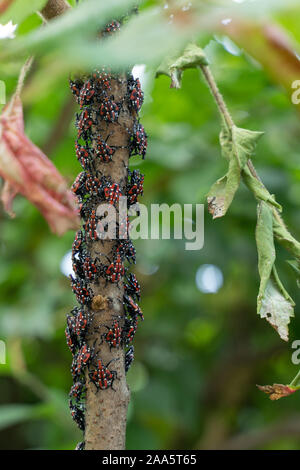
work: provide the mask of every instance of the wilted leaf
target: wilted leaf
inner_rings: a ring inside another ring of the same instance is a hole
[[[195,44],[191,44],[186,47],[184,51],[179,57],[175,57],[167,59],[160,65],[157,71],[156,76],[163,74],[169,76],[171,79],[171,88],[181,88],[181,82],[182,72],[187,69],[192,68],[196,68],[202,65],[207,65],[208,63],[203,50]]]
[[[288,260],[287,262],[292,268],[296,274],[297,282],[298,287],[300,288],[300,261],[298,260]]]
[[[288,396],[292,394],[298,390],[296,387],[292,387],[287,385],[279,384],[275,384],[271,385],[267,385],[265,386],[257,385],[257,386],[260,390],[269,395],[269,398],[274,401],[280,399],[280,398]]]
[[[300,245],[299,241],[294,238],[289,232],[283,222],[279,223],[278,217],[274,218],[274,235],[279,242],[299,260],[300,260]]]
[[[259,313],[262,318],[266,318],[269,323],[274,327],[283,340],[288,341],[288,326],[291,317],[294,317],[294,302],[282,285],[278,277],[275,266],[273,268],[272,277],[268,280],[264,294],[261,300],[261,307],[258,313]]]
[[[174,58],[165,58],[162,63],[161,63],[157,69],[156,73],[156,77],[161,76],[159,75],[164,75],[168,76],[171,80],[170,88],[175,88],[179,89],[181,86],[182,71],[177,69],[171,69],[171,67],[173,63],[176,58],[172,57]]]
[[[258,267],[260,278],[260,286],[257,301],[257,311],[261,318],[265,318],[278,332],[281,338],[286,341],[288,340],[288,326],[290,318],[294,316],[294,302],[284,288],[278,276],[275,266],[276,253],[275,251],[273,229],[273,212],[269,205],[261,200],[258,206],[258,212],[256,232],[256,239],[258,254]]]
[[[265,202],[261,201],[258,205],[257,212],[256,240],[258,255],[258,269],[260,277],[260,286],[257,301],[257,308],[259,314],[260,312],[267,284],[270,278],[276,257],[276,253],[274,244],[273,227],[273,215],[271,209]]]
[[[18,91],[5,107],[0,117],[0,175],[5,181],[1,196],[5,210],[13,217],[12,204],[15,195],[20,193],[35,205],[41,212],[54,232],[58,234],[62,234],[69,229],[77,229],[79,222],[74,196],[68,188],[64,179],[46,155],[28,139],[24,133],[24,127],[22,103]]]
[[[212,215],[214,219],[225,215],[230,205],[239,186],[241,177],[241,172],[250,157],[254,153],[257,141],[264,134],[261,132],[255,132],[233,126],[230,130],[224,123],[222,129],[220,136],[220,141],[222,149],[222,154],[229,162],[228,172],[212,186],[207,197],[209,211]]]
[[[251,173],[248,167],[249,166],[245,166],[242,171],[243,175],[243,180],[246,185],[259,201],[264,201],[270,203],[280,211],[282,211],[281,205],[277,203],[274,195],[270,194],[264,185],[255,177]]]

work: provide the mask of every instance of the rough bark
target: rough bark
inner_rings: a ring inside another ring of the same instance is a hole
[[[116,378],[113,383],[113,387],[105,390],[98,390],[90,380],[89,375],[90,367],[85,370],[85,421],[84,444],[79,447],[88,450],[121,450],[125,448],[127,411],[130,395],[125,376],[125,351],[123,343],[119,348],[110,348],[109,344],[101,339],[117,315],[119,317],[120,327],[124,326],[125,316],[123,303],[124,285],[122,279],[117,283],[112,283],[100,276],[96,282],[90,283],[89,287],[93,293],[93,297],[89,310],[92,320],[87,337],[88,346],[94,348],[93,365],[100,357],[103,365],[110,363],[109,369],[116,372]],[[130,140],[137,117],[137,113],[126,104],[127,86],[127,79],[126,74],[121,74],[111,81],[111,94],[116,102],[122,103],[120,114],[117,122],[110,123],[96,119],[97,123],[92,128],[90,139],[92,148],[98,135],[105,140],[109,135],[109,145],[116,148],[113,159],[110,163],[102,163],[99,159],[91,174],[96,178],[100,174],[119,184],[122,194],[126,195],[128,176],[128,165],[130,153]],[[91,241],[86,240],[86,246],[92,259],[100,258],[102,263],[108,263],[107,258],[112,262],[117,240]],[[71,6],[64,0],[49,0],[41,12],[45,20],[49,20],[67,11]],[[99,109],[99,101],[89,106],[97,119]],[[90,208],[96,209],[99,202]]]
[[[94,384],[89,381],[87,370],[86,375],[86,386],[87,390],[86,399],[85,449],[90,450],[100,449],[111,450],[120,450],[125,448],[125,441],[127,410],[130,394],[126,381],[124,364],[125,360],[124,347],[110,349],[109,345],[105,342],[100,344],[99,339],[107,330],[104,325],[111,325],[116,315],[122,316],[121,327],[124,321],[124,310],[122,302],[124,290],[122,280],[117,284],[108,282],[102,278],[98,278],[100,283],[91,285],[95,296],[92,303],[93,322],[91,332],[94,328],[89,341],[91,347],[97,339],[96,354],[106,364],[113,360],[109,367],[117,372],[117,378],[114,382],[113,387],[106,390],[96,391]],[[99,163],[95,166],[97,171],[119,184],[124,195],[128,176],[128,165],[129,155],[128,144],[129,134],[127,130],[132,131],[134,121],[134,117],[124,105],[117,123],[101,123],[93,128],[95,136],[100,135],[105,139],[110,134],[109,146],[126,147],[117,149],[110,163]],[[107,256],[111,261],[115,242],[108,240],[103,242],[99,241],[90,243],[89,248],[93,258],[99,257],[100,252]],[[127,92],[126,81],[113,80],[112,85],[112,94],[117,102],[123,101]],[[99,110],[94,105],[95,113]]]

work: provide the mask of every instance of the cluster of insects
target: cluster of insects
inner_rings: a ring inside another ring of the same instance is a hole
[[[70,80],[70,88],[79,106],[79,111],[76,116],[76,131],[75,152],[82,169],[71,188],[78,201],[78,208],[82,221],[82,227],[76,234],[72,249],[72,261],[73,273],[70,277],[71,285],[79,306],[74,308],[67,317],[67,326],[65,331],[67,344],[72,354],[71,372],[73,381],[69,396],[69,404],[72,417],[82,431],[85,431],[85,405],[87,381],[89,381],[96,392],[114,388],[114,384],[118,377],[113,365],[114,359],[105,363],[97,353],[105,342],[110,350],[117,348],[125,348],[124,370],[128,371],[134,359],[134,348],[132,344],[140,321],[144,319],[142,310],[138,304],[140,297],[140,286],[135,275],[130,272],[126,263],[136,264],[136,251],[129,237],[130,225],[128,216],[121,218],[118,205],[121,197],[127,197],[127,209],[136,204],[143,191],[144,175],[138,170],[127,170],[127,180],[116,181],[110,176],[109,165],[116,160],[120,149],[127,149],[128,156],[139,155],[144,159],[147,148],[147,135],[137,116],[145,99],[139,79],[134,77],[129,73],[125,76],[114,75],[107,69],[93,71],[89,76]],[[93,300],[100,287],[105,289],[107,283],[123,286],[124,293],[120,301],[124,307],[124,315],[114,315],[110,324],[94,326],[92,310]],[[118,234],[110,253],[105,248],[106,231],[105,217],[96,213],[100,203],[116,209],[119,215],[117,224]],[[117,146],[113,138],[115,127],[121,126],[127,137],[127,145]],[[104,38],[120,29],[120,22],[112,21],[101,33]],[[124,127],[120,118],[129,113],[134,121],[130,129]],[[122,84],[122,89],[126,91],[122,99],[116,99],[117,84]],[[91,337],[95,338],[97,328],[101,330],[93,345]],[[76,449],[84,449],[84,442],[80,442]],[[100,252],[103,245],[105,253]]]

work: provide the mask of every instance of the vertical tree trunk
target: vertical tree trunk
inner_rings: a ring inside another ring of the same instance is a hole
[[[106,364],[113,360],[109,367],[117,372],[117,380],[114,381],[113,388],[97,391],[93,383],[89,382],[87,370],[86,375],[87,392],[86,397],[86,418],[85,441],[86,449],[115,449],[119,450],[125,448],[125,440],[127,409],[130,395],[126,382],[125,369],[125,352],[123,347],[111,348],[107,342],[99,342],[99,338],[107,332],[106,326],[112,325],[116,315],[121,317],[120,326],[124,328],[124,309],[122,301],[124,292],[123,282],[111,283],[101,277],[98,284],[93,284],[93,290],[96,297],[92,303],[93,322],[92,326],[94,330],[89,341],[90,347],[97,339],[96,354]],[[93,129],[92,146],[99,135],[108,142],[111,147],[118,147],[115,152],[111,163],[103,163],[99,160],[95,166],[95,175],[99,173],[119,184],[122,194],[126,194],[128,175],[129,147],[129,136],[133,131],[134,117],[126,105],[127,83],[126,77],[118,76],[119,80],[113,80],[111,84],[111,93],[114,97],[115,102],[120,102],[124,103],[119,117],[118,122],[105,124],[102,120]],[[111,263],[113,259],[112,254],[116,251],[117,241],[105,240],[90,243],[91,256],[95,259],[101,253],[107,256]],[[93,106],[96,116],[99,112],[99,103]],[[102,257],[105,264],[108,262]]]
[[[73,267],[77,277],[71,281],[80,307],[73,310],[67,318],[68,325],[66,331],[67,341],[73,355],[72,370],[74,384],[70,393],[70,405],[72,416],[84,433],[84,441],[76,448],[90,450],[121,450],[125,448],[126,422],[130,394],[126,381],[126,374],[133,356],[131,348],[125,352],[134,336],[141,311],[135,301],[139,296],[139,287],[135,278],[128,278],[124,285],[123,261],[135,258],[135,250],[122,252],[122,236],[115,239],[103,239],[101,235],[101,219],[96,215],[99,204],[111,201],[115,207],[113,188],[118,188],[116,192],[123,196],[130,194],[129,206],[137,202],[137,196],[142,193],[143,176],[137,170],[128,182],[128,169],[129,157],[134,153],[144,157],[147,145],[147,137],[138,121],[138,112],[143,101],[139,82],[126,72],[115,75],[102,71],[92,76],[80,78],[71,83],[71,89],[76,96],[82,110],[77,116],[78,139],[76,145],[78,158],[84,169],[72,187],[81,204],[82,229],[79,233],[79,243],[75,240],[73,247]],[[47,20],[65,12],[70,6],[63,0],[49,0],[41,14]],[[115,20],[104,30],[106,35],[118,30],[120,24]],[[118,334],[113,337],[113,341],[107,341],[107,332],[113,333],[113,324],[118,324]],[[106,142],[112,154],[107,162],[104,157]],[[117,231],[124,222],[117,213]],[[96,236],[92,221],[97,222],[98,231]],[[95,95],[89,99],[90,86]],[[127,224],[127,207],[126,203],[126,228]],[[125,309],[123,299],[127,300]],[[92,121],[86,130],[87,123]],[[82,159],[81,155],[89,155]],[[90,271],[91,265],[95,272]],[[99,141],[102,146],[99,151]]]

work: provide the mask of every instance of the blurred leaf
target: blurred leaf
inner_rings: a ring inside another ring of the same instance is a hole
[[[300,63],[299,59],[300,47],[299,43],[293,40],[287,31],[275,24],[264,22],[263,24],[255,22],[250,22],[246,20],[233,20],[226,25],[222,27],[223,32],[228,35],[241,47],[245,49],[249,54],[257,60],[272,77],[276,83],[282,84],[290,96],[291,88],[293,82],[299,79],[300,73]],[[298,22],[300,19],[300,12],[298,9]]]
[[[128,12],[131,7],[136,4],[136,0],[112,0],[106,3],[100,2],[97,0],[87,0],[75,8],[68,11],[63,15],[54,19],[41,28],[38,29],[21,38],[18,38],[11,43],[7,42],[7,47],[5,51],[6,58],[9,55],[33,52],[38,53],[61,46],[65,43],[71,43],[78,40],[78,37],[82,38],[90,38],[115,16],[120,16]]]
[[[0,15],[0,22],[3,24],[11,20],[15,24],[19,24],[25,19],[29,16],[42,8],[46,4],[47,0],[14,0],[9,7],[6,9],[4,13]],[[0,11],[1,13],[1,8]]]
[[[54,233],[61,235],[71,229],[75,229],[80,225],[74,195],[68,188],[65,180],[53,164],[41,150],[28,139],[24,132],[23,106],[20,95],[25,75],[31,64],[31,59],[25,63],[21,71],[17,91],[5,107],[0,117],[0,174],[5,182],[1,192],[1,199],[5,210],[13,217],[15,216],[12,210],[13,200],[19,192],[40,210]]]
[[[14,404],[10,405],[4,405],[0,406],[0,430],[27,420],[31,419],[36,416],[37,406],[35,405],[25,405]]]

